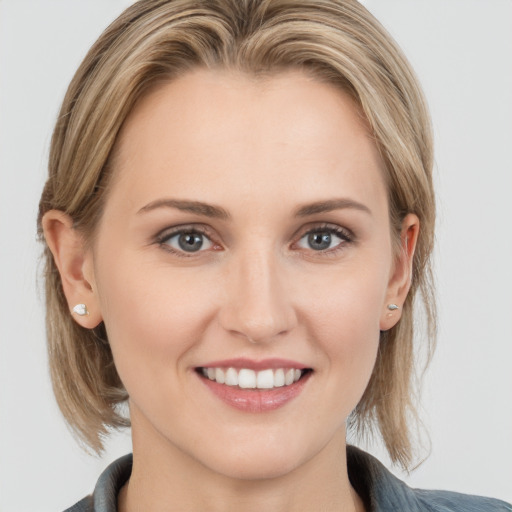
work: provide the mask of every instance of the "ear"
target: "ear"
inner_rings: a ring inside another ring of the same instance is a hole
[[[420,227],[419,218],[414,214],[409,214],[403,219],[400,239],[400,251],[395,260],[388,285],[385,304],[383,306],[380,323],[380,330],[385,331],[391,329],[399,320],[402,313],[402,307],[410,288],[412,275],[413,259]],[[398,309],[389,310],[388,306],[392,304],[398,306]]]
[[[83,327],[91,329],[97,326],[102,320],[95,288],[92,251],[86,247],[83,237],[73,226],[73,222],[70,216],[61,211],[55,210],[50,210],[43,216],[42,225],[45,238],[48,246],[53,255],[57,267],[60,274],[64,293],[67,300],[70,313],[76,322]],[[74,306],[85,303],[87,314],[80,315],[73,311]]]

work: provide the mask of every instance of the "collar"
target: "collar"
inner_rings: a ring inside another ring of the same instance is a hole
[[[444,491],[429,491],[412,489],[386,469],[378,460],[361,450],[352,446],[347,446],[347,453],[348,474],[351,483],[363,501],[368,512],[394,512],[398,511],[417,512],[493,512],[512,512],[512,505],[498,500],[467,495]],[[101,475],[96,485],[93,495],[86,497],[65,512],[117,512],[117,497],[122,487],[130,477],[132,469],[132,455],[129,454],[115,461]]]
[[[416,493],[403,482],[396,477],[375,458],[369,454],[353,446],[347,446],[347,461],[349,478],[352,485],[363,501],[368,512],[394,512],[398,510],[406,510],[410,512],[420,512],[424,509],[418,501]]]
[[[410,512],[418,512],[422,510],[414,492],[404,483],[387,470],[377,459],[365,452],[353,446],[347,446],[347,459],[349,478],[357,493],[361,496],[366,508],[370,512],[393,512],[397,510],[406,510]],[[120,490],[130,477],[132,466],[132,455],[128,454],[112,463],[101,475],[96,485],[90,505],[93,512],[115,512],[117,508],[117,497]]]

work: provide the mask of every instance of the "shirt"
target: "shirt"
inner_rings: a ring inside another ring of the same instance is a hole
[[[349,479],[352,485],[363,501],[368,512],[512,512],[512,505],[499,500],[446,491],[413,489],[396,477],[381,464],[377,459],[365,452],[353,446],[347,446],[347,459]],[[132,465],[132,455],[129,454],[113,462],[101,475],[95,487],[93,494],[81,500],[64,512],[117,512],[117,497],[120,490],[130,477]]]

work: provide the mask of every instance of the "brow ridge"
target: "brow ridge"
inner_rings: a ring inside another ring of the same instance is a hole
[[[298,217],[305,217],[320,213],[325,213],[340,209],[355,209],[370,214],[372,214],[371,210],[365,205],[351,199],[345,198],[337,198],[335,199],[323,200],[304,205],[298,208],[295,214]]]
[[[229,213],[221,207],[198,201],[165,198],[164,198],[162,198],[151,202],[140,209],[137,213],[144,213],[161,208],[172,208],[197,214],[203,216],[225,220],[229,219],[230,217]]]
[[[140,209],[137,213],[145,213],[160,208],[172,208],[197,214],[203,216],[225,220],[230,219],[230,215],[226,210],[221,207],[198,201],[163,198],[151,202]],[[320,213],[325,213],[340,209],[354,209],[371,214],[371,210],[363,204],[347,198],[332,199],[319,201],[304,205],[298,208],[295,213],[295,217],[305,217]]]

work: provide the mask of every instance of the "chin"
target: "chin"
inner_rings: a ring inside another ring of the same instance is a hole
[[[236,458],[229,460],[225,459],[208,464],[208,468],[216,473],[235,480],[262,480],[279,478],[288,475],[302,464],[295,453],[291,458],[282,453],[278,456],[274,453],[259,453],[257,457],[248,452],[239,454]]]
[[[202,452],[199,462],[209,470],[228,478],[242,480],[255,480],[274,479],[288,475],[303,465],[316,454],[322,451],[322,447],[318,438],[313,439],[302,436],[290,436],[288,431],[288,435],[282,435],[274,437],[268,433],[264,435],[254,435],[251,440],[241,439],[234,435],[228,441],[218,440],[217,446],[211,446]]]

